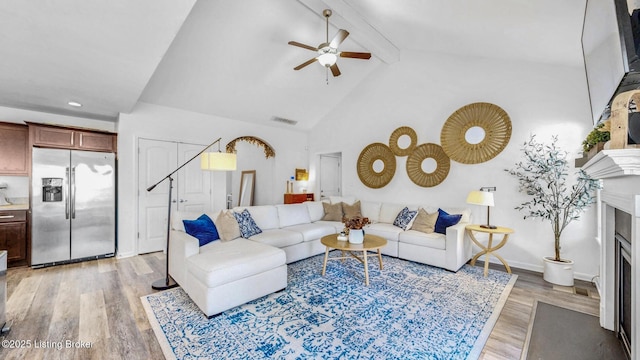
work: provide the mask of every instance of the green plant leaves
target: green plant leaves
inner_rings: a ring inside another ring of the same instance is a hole
[[[569,163],[566,158],[567,153],[557,147],[557,136],[553,136],[551,144],[543,144],[537,142],[534,134],[525,142],[521,150],[525,159],[516,163],[514,168],[505,170],[515,177],[518,181],[520,191],[533,198],[514,208],[525,213],[524,218],[538,218],[550,221],[554,233],[555,241],[556,260],[560,260],[560,239],[562,232],[571,221],[579,219],[581,213],[595,201],[595,190],[600,188],[600,181],[592,178],[581,169],[576,174],[575,182],[570,186],[566,183],[569,172]]]

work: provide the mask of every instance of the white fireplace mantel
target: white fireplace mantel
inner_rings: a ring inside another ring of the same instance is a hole
[[[601,179],[626,176],[640,175],[640,149],[619,149],[617,150],[603,150],[598,153],[582,167],[591,177]]]
[[[621,210],[632,215],[631,239],[627,239],[631,242],[632,285],[631,292],[631,325],[633,329],[640,329],[640,280],[640,246],[640,148],[628,149],[603,150],[590,159],[582,168],[587,174],[594,178],[601,179],[603,187],[598,198],[598,235],[600,242],[600,260],[599,289],[601,298],[600,309],[600,325],[610,330],[616,330],[616,270],[615,208]],[[631,359],[640,359],[640,334],[637,330],[631,334]]]

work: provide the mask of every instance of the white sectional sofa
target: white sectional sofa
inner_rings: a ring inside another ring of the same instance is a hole
[[[198,240],[185,232],[182,220],[192,220],[198,218],[202,213],[176,212],[173,217],[170,239],[169,273],[208,317],[286,287],[286,264],[323,253],[326,248],[319,242],[323,236],[340,232],[344,225],[339,221],[324,221],[323,202],[306,202],[301,204],[255,206],[234,208],[235,213],[247,209],[262,232],[247,239],[240,238],[230,241],[215,241],[200,247]],[[443,209],[451,214],[463,214],[458,224],[446,228],[446,234],[420,232],[412,229],[405,230],[393,225],[396,216],[407,205],[360,201],[362,216],[369,218],[373,223],[365,227],[365,233],[377,235],[385,238],[388,242],[381,252],[388,255],[456,271],[471,258],[471,241],[466,237],[464,229],[470,222],[470,211],[466,209]],[[421,207],[430,213],[438,210],[434,207],[414,205],[408,207],[410,211]],[[206,213],[215,222],[220,212]]]

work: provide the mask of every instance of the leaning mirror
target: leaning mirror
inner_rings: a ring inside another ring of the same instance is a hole
[[[247,171],[242,171],[241,175],[239,197],[238,206],[252,206],[254,202],[254,190],[255,186],[256,170],[245,170]]]

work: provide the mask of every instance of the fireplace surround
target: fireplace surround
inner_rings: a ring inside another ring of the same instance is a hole
[[[602,180],[603,187],[598,196],[598,241],[600,245],[600,274],[596,284],[600,293],[600,325],[607,329],[628,335],[628,342],[631,359],[640,358],[640,333],[632,330],[640,328],[640,266],[640,149],[619,149],[617,150],[603,150],[587,162],[582,168],[591,176]],[[630,296],[619,293],[618,285],[626,283],[629,287]],[[622,217],[629,225],[627,229],[620,231],[620,224]],[[620,270],[626,271],[626,275],[621,275]],[[616,222],[618,222],[618,234],[616,234]],[[630,300],[623,301],[626,295]],[[630,333],[624,329],[632,329]],[[626,241],[619,241],[622,237]],[[629,262],[625,266],[624,261]]]

